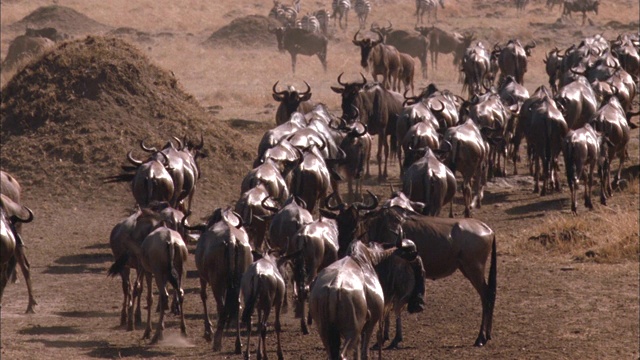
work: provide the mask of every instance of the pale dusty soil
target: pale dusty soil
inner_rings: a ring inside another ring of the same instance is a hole
[[[496,230],[498,245],[498,285],[493,338],[485,348],[473,348],[480,321],[480,301],[470,284],[459,272],[441,281],[427,281],[427,309],[417,316],[405,314],[403,349],[383,352],[384,359],[467,359],[472,358],[521,359],[639,359],[639,268],[637,259],[603,263],[574,260],[583,253],[548,251],[530,243],[529,237],[541,233],[540,225],[551,215],[568,216],[568,191],[543,197],[533,194],[530,176],[509,177],[489,184],[483,206],[473,214]],[[111,230],[133,204],[127,184],[104,187],[91,174],[81,188],[67,190],[63,180],[30,182],[42,174],[18,173],[18,178],[25,183],[23,201],[36,215],[36,221],[23,227],[37,301],[36,314],[24,314],[28,298],[23,279],[7,287],[2,303],[1,359],[56,359],[133,357],[142,358],[241,358],[230,352],[233,340],[230,332],[223,342],[224,351],[215,355],[203,338],[202,309],[197,278],[189,277],[184,285],[188,338],[180,338],[177,318],[169,315],[163,344],[151,346],[141,339],[143,330],[128,332],[118,326],[121,297],[120,279],[106,278],[106,271],[113,259],[107,241]],[[338,97],[329,88],[341,71],[357,77],[358,59],[350,40],[356,21],[353,15],[349,34],[339,34],[331,45],[330,70],[324,75],[317,60],[301,57],[298,61],[299,74],[291,76],[289,56],[277,53],[274,47],[238,50],[205,48],[200,45],[211,33],[234,18],[255,13],[266,15],[271,1],[248,2],[233,13],[230,0],[215,5],[193,0],[181,7],[169,1],[91,5],[78,1],[58,1],[100,22],[114,27],[129,26],[150,32],[171,31],[177,35],[147,43],[131,41],[163,68],[173,70],[183,87],[205,106],[222,105],[214,121],[223,122],[245,135],[237,145],[243,149],[255,149],[263,132],[272,126],[275,109],[269,92],[276,79],[301,85],[304,78],[314,86],[314,99],[328,103],[333,110],[339,106]],[[536,49],[526,79],[529,91],[546,82],[542,66],[543,51],[556,46],[564,47],[588,35],[603,32],[613,39],[617,31],[599,26],[613,19],[623,23],[637,20],[638,2],[604,3],[593,27],[569,29],[532,28],[515,17],[515,10],[501,5],[480,8],[481,15],[472,14],[467,1],[458,0],[439,14],[446,28],[483,29],[482,35],[503,41],[511,37],[549,39]],[[194,206],[199,217],[218,207],[233,203],[239,194],[238,186],[224,188],[218,184],[238,184],[240,178],[220,180],[230,165],[248,169],[251,160],[216,162],[205,160],[202,165],[204,175]],[[319,359],[326,357],[314,327],[306,337],[300,334],[298,323],[291,312],[283,316],[283,346],[286,358]],[[8,42],[19,33],[7,27],[47,2],[2,1],[2,56],[6,54]],[[598,205],[595,214],[638,212],[638,190],[617,192],[606,209]],[[429,76],[441,87],[461,91],[448,56],[440,58],[440,71]],[[386,198],[390,183],[399,186],[397,163],[390,163],[391,176],[383,185],[368,181],[367,188]],[[531,6],[531,23],[553,23],[560,13],[549,14],[539,0]],[[413,2],[400,8],[407,19],[397,12],[390,16],[398,27],[412,27]],[[638,167],[638,130],[634,130],[630,145],[631,165]],[[267,342],[270,357],[275,357],[275,338],[270,331]],[[486,19],[485,14],[503,14],[507,20]],[[454,210],[459,217],[463,209],[457,197]],[[372,14],[374,21],[385,21],[382,12]],[[394,1],[380,1],[380,6],[388,10]],[[192,256],[187,269],[192,273],[196,269]],[[419,78],[419,87],[429,82]],[[587,211],[579,203],[579,213]]]

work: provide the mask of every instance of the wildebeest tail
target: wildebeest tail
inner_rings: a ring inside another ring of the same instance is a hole
[[[16,268],[17,262],[17,257],[15,253],[10,257],[10,258],[7,264],[7,266],[5,270],[4,278],[7,279],[11,278]]]
[[[497,265],[496,242],[496,238],[494,233],[492,244],[492,248],[490,268],[489,272],[488,285],[487,301],[490,311],[492,315],[496,297],[497,279]]]
[[[565,138],[563,143],[565,156],[565,163],[567,179],[569,185],[573,184],[574,180],[575,172],[575,165],[573,157],[573,147],[569,138]]]
[[[112,277],[116,275],[121,273],[128,262],[129,261],[130,253],[126,252],[119,257],[118,257],[114,263],[109,269],[107,275],[108,277]]]
[[[176,291],[180,291],[179,275],[177,270],[175,267],[175,245],[172,241],[167,243],[169,256],[169,281]]]
[[[251,277],[251,292],[245,300],[245,307],[243,311],[241,319],[243,323],[245,323],[249,328],[251,319],[255,306],[255,304],[260,293],[260,281],[258,278],[259,274],[255,276]]]
[[[238,257],[239,259],[239,251],[237,241],[233,244],[229,244],[225,253],[226,261],[229,271],[229,275],[227,281],[227,288],[224,305],[225,309],[224,311],[226,316],[224,320],[228,326],[231,320],[238,314],[239,302],[239,293],[238,280],[242,275],[239,270]]]
[[[455,174],[456,170],[456,160],[460,150],[460,140],[458,139],[456,139],[456,146],[452,148],[454,149],[454,150],[451,156],[451,162],[450,167],[451,171]]]
[[[341,359],[340,351],[341,343],[340,332],[335,326],[338,321],[339,321],[337,312],[340,304],[340,289],[336,289],[332,291],[328,289],[328,298],[327,307],[329,318],[325,320],[325,324],[329,324],[326,333],[328,337],[329,350],[331,359]]]
[[[305,251],[306,246],[307,242],[305,237],[301,236],[303,243],[302,247],[302,251],[295,257],[293,262],[294,270],[294,280],[297,286],[298,300],[296,301],[295,314],[295,318],[300,318],[304,316],[303,311],[303,303],[306,299],[305,281],[307,274],[306,274]]]

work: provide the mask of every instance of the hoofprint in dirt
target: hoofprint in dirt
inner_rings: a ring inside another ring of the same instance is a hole
[[[141,340],[143,329],[128,332],[118,326],[122,293],[119,279],[106,278],[106,271],[113,260],[108,245],[109,230],[128,214],[133,205],[128,184],[104,186],[98,177],[119,172],[120,159],[144,136],[163,143],[172,136],[151,125],[157,114],[169,114],[166,125],[190,133],[206,129],[211,156],[201,162],[203,172],[194,202],[194,218],[203,217],[217,207],[231,205],[239,196],[239,180],[250,167],[257,144],[264,131],[274,125],[275,109],[270,90],[275,81],[300,87],[306,79],[312,86],[313,100],[325,102],[339,115],[339,97],[329,90],[343,70],[347,80],[359,79],[359,53],[351,42],[355,28],[335,33],[329,48],[327,74],[315,58],[299,58],[295,76],[291,75],[289,54],[281,54],[273,47],[240,48],[204,44],[211,35],[237,18],[269,12],[272,2],[253,3],[245,0],[193,1],[184,6],[169,1],[143,0],[135,2],[116,0],[99,4],[75,0],[59,0],[59,5],[75,9],[79,15],[64,9],[66,26],[41,22],[32,25],[54,25],[82,38],[98,31],[86,24],[104,24],[107,29],[131,28],[110,34],[131,43],[164,72],[154,72],[159,79],[174,79],[183,91],[216,114],[208,118],[191,105],[167,112],[147,112],[165,103],[163,97],[137,98],[123,92],[116,94],[138,106],[130,109],[115,101],[91,108],[57,108],[53,110],[76,114],[83,125],[67,135],[54,122],[44,125],[49,132],[10,139],[3,134],[2,145],[21,139],[19,157],[25,163],[14,165],[24,189],[23,203],[33,209],[37,219],[23,228],[37,301],[36,314],[24,315],[28,300],[24,281],[9,285],[3,298],[0,355],[4,359],[134,358],[241,358],[232,354],[232,332],[223,341],[223,352],[214,354],[203,338],[203,323],[198,281],[190,276],[184,285],[188,338],[180,338],[177,318],[169,316],[164,342],[154,347]],[[543,197],[532,193],[531,176],[509,177],[488,184],[482,209],[474,210],[474,216],[495,229],[498,243],[498,287],[492,340],[482,349],[472,347],[480,322],[480,303],[470,283],[459,273],[437,282],[427,281],[427,309],[419,315],[404,315],[403,349],[383,352],[384,358],[400,359],[445,358],[482,358],[607,359],[638,358],[638,274],[637,241],[638,181],[630,180],[628,189],[615,193],[608,206],[590,212],[580,206],[576,218],[569,213],[568,191]],[[515,8],[496,1],[470,6],[467,0],[452,0],[440,12],[437,26],[462,32],[472,30],[489,45],[513,38],[538,40],[524,81],[529,91],[547,82],[542,61],[545,52],[554,47],[565,47],[587,36],[602,33],[609,39],[637,28],[638,3],[634,1],[606,2],[597,16],[590,15],[596,26],[583,26],[557,20],[560,11],[549,12],[542,1],[531,2],[526,21],[516,15]],[[286,358],[322,359],[326,356],[313,325],[308,336],[302,335],[291,311],[283,316],[283,347]],[[50,1],[40,0],[27,2],[3,1],[1,5],[1,52],[4,57],[11,39],[24,31],[24,27],[10,27]],[[398,28],[412,29],[413,2],[382,2],[374,7],[370,19],[384,25],[389,20]],[[458,71],[451,63],[451,55],[440,56],[437,72],[430,69],[429,80],[416,79],[417,88],[432,83],[459,93]],[[637,255],[608,261],[607,254],[626,250],[610,248],[609,243],[618,240],[617,228],[624,228]],[[386,199],[391,183],[398,189],[397,163],[390,163],[390,179],[380,184],[368,180],[365,187]],[[632,131],[628,169],[637,179],[638,155],[638,130]],[[275,339],[271,329],[266,340],[269,357],[275,357]],[[558,223],[571,222],[568,234],[554,230]],[[463,209],[458,193],[453,210],[459,218]],[[70,106],[67,97],[49,106]],[[196,268],[191,256],[187,267],[192,275]],[[110,164],[107,168],[99,156],[106,156]],[[3,75],[2,84],[11,80]]]

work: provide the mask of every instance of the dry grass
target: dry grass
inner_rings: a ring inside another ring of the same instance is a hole
[[[543,253],[560,254],[571,254],[576,261],[593,261],[601,263],[610,263],[624,261],[637,261],[640,254],[640,249],[638,241],[638,219],[637,212],[620,212],[606,208],[599,210],[582,213],[577,216],[571,214],[559,213],[550,214],[540,226],[531,229],[530,233],[535,235],[522,239],[518,245],[519,249],[524,252],[534,251]]]

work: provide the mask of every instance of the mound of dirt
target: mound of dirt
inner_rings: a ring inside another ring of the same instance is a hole
[[[70,35],[82,35],[96,33],[101,33],[110,29],[111,27],[98,22],[84,15],[69,7],[54,5],[49,6],[40,7],[16,23],[10,25],[10,29],[16,31],[24,31],[25,27],[36,28],[51,27],[56,28],[59,32],[66,33]]]
[[[219,45],[239,47],[254,47],[258,46],[269,47],[273,47],[277,45],[275,35],[268,31],[269,27],[277,27],[282,25],[277,20],[263,16],[257,15],[251,15],[244,17],[235,19],[232,22],[213,33],[205,42],[206,45]]]
[[[203,132],[205,149],[209,156],[201,161],[207,162],[208,178],[219,187],[225,182],[233,183],[247,172],[247,166],[237,166],[238,160],[242,160],[242,164],[249,164],[254,152],[254,146],[245,145],[241,134],[233,130],[225,123],[212,119],[193,97],[182,90],[173,74],[152,65],[148,58],[133,46],[119,39],[88,36],[84,39],[65,43],[16,74],[2,90],[0,159],[3,168],[27,183],[50,185],[51,193],[85,192],[93,186],[99,186],[101,177],[118,174],[129,150],[133,150],[137,158],[145,157],[138,148],[139,140],[159,148],[173,136],[197,138]]]

